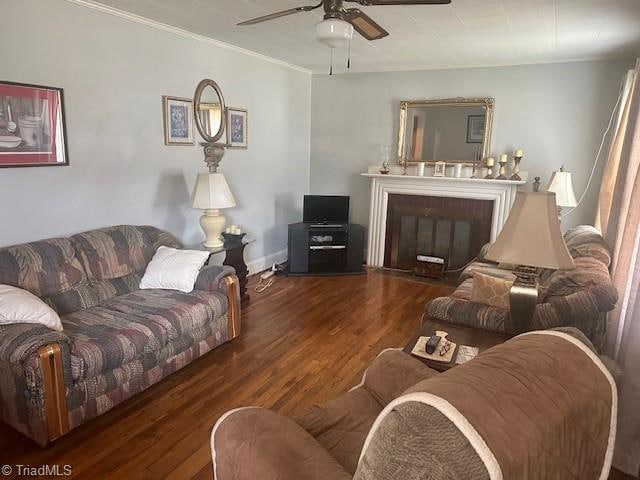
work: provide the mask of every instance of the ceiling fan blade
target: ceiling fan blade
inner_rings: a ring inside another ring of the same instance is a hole
[[[304,6],[293,8],[275,13],[259,17],[238,23],[238,26],[252,25],[286,16],[294,14],[301,12],[308,12],[320,7],[322,3],[318,5],[312,6]]]
[[[354,8],[345,10],[344,20],[350,23],[358,33],[368,40],[377,40],[385,37],[390,34],[372,19],[358,8]]]
[[[392,5],[429,5],[450,4],[452,0],[346,0],[346,1],[359,4],[365,6]]]

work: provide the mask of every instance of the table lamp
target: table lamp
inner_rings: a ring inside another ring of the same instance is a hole
[[[514,332],[519,333],[529,330],[538,300],[538,268],[567,269],[574,268],[574,262],[564,242],[556,212],[555,194],[551,192],[518,192],[508,218],[496,241],[491,245],[486,255],[487,259],[497,262],[517,265],[515,272],[516,278],[510,290],[510,311]]]
[[[577,204],[572,185],[571,174],[570,172],[565,172],[562,166],[559,171],[553,172],[550,182],[547,188],[547,191],[555,193],[558,218],[561,220],[561,212],[563,208],[575,208]]]
[[[213,173],[202,173],[198,174],[192,196],[192,208],[204,210],[202,217],[200,219],[200,224],[205,234],[206,238],[203,245],[206,249],[215,249],[223,246],[223,242],[221,239],[221,234],[224,229],[226,221],[225,217],[220,213],[219,209],[235,207],[236,203],[223,174],[218,172]]]

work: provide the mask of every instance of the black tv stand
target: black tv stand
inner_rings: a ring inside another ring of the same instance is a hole
[[[289,224],[288,239],[288,275],[321,275],[360,274],[364,273],[363,267],[364,253],[364,229],[361,225],[353,224],[343,224],[328,222],[314,222]]]

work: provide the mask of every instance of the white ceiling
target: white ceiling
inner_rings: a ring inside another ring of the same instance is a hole
[[[391,33],[390,37],[369,43],[356,33],[352,45],[352,71],[382,71],[524,64],[584,60],[598,58],[635,56],[640,54],[640,0],[453,0],[451,5],[425,6],[394,6],[360,7]],[[322,9],[298,14],[252,26],[236,27],[237,22],[292,7],[315,4],[316,0],[303,1],[295,0],[98,0],[103,4],[262,54],[316,72],[326,72],[329,62],[329,49],[316,41],[314,27],[322,18]],[[344,70],[345,51],[336,51],[335,58],[338,72]]]

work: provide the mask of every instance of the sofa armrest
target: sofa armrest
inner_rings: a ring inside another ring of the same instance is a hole
[[[69,346],[71,342],[64,332],[56,331],[41,325],[35,324],[20,323],[0,326],[0,361],[15,364],[23,364],[33,354],[37,352],[39,348],[51,344],[59,344]]]
[[[381,352],[371,364],[365,372],[361,383],[378,401],[382,405],[386,405],[401,394],[408,388],[414,384],[438,374],[438,372],[430,368],[413,356],[398,349],[389,349]]]
[[[235,270],[229,266],[210,265],[202,268],[196,280],[194,288],[198,290],[207,291],[219,291],[226,292],[226,286],[223,280],[227,277],[235,275]]]
[[[211,449],[215,480],[350,480],[351,476],[344,469],[313,437],[292,420],[269,410],[254,407],[234,410],[227,413],[220,418],[214,427],[211,436]]]
[[[537,328],[551,328],[563,326],[572,326],[577,328],[587,335],[598,351],[603,350],[607,327],[607,313],[615,308],[618,300],[618,292],[610,285],[598,285],[593,287],[577,291],[565,296],[553,296],[547,297],[546,301],[537,305],[534,317],[534,323]]]
[[[70,358],[70,345],[68,337],[62,332],[56,332],[41,326],[29,324],[14,324],[0,327],[0,418],[5,422],[43,446],[69,431],[68,414],[66,402],[66,385],[71,384]]]
[[[198,275],[194,288],[197,290],[213,292],[220,292],[225,293],[228,303],[228,309],[227,313],[228,319],[228,323],[229,341],[240,335],[241,327],[241,307],[239,282],[233,267],[212,265],[203,268]]]

